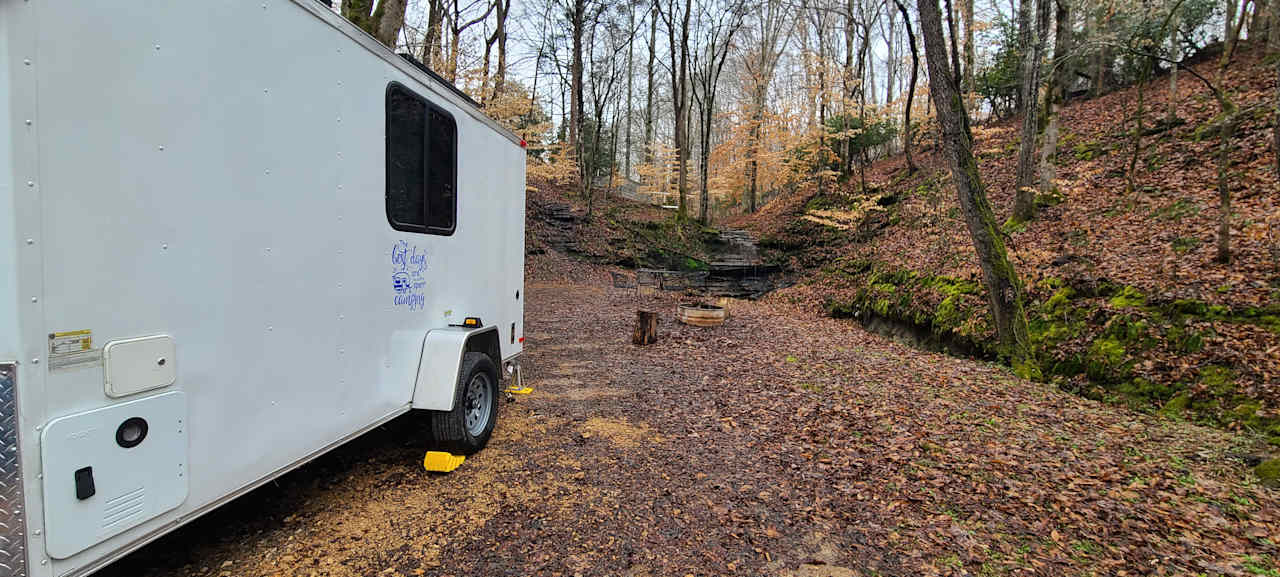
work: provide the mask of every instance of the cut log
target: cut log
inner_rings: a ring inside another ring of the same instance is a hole
[[[644,345],[656,343],[658,337],[657,328],[658,312],[639,310],[636,314],[636,323],[633,334],[633,344],[638,345]]]

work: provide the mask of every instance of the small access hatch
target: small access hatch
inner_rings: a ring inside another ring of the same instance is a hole
[[[47,551],[54,558],[67,558],[178,506],[186,499],[188,491],[187,470],[186,400],[184,392],[172,391],[120,404],[54,419],[44,430],[41,439]]]
[[[176,349],[173,338],[167,335],[152,335],[142,337],[112,341],[106,344],[103,351],[104,365],[105,392],[109,397],[117,398],[168,386],[176,381]]]

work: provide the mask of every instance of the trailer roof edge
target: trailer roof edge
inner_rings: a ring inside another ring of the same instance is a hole
[[[384,45],[365,31],[344,18],[321,0],[292,0],[292,2],[336,29],[370,52],[426,86],[434,95],[448,101],[504,136],[514,144],[520,145],[522,138],[487,115],[483,111],[475,101],[447,80],[413,60],[407,59]]]

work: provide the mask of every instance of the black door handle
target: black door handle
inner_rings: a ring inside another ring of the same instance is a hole
[[[95,495],[96,491],[93,476],[92,467],[85,467],[74,471],[76,495],[78,500],[85,500]]]

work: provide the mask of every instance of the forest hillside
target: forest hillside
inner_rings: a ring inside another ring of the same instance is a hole
[[[1133,146],[1134,86],[1092,99],[1075,99],[1064,107],[1055,192],[1037,196],[1038,219],[1011,225],[1019,117],[974,127],[981,176],[1025,287],[1034,358],[1016,369],[1023,377],[1051,382],[1068,391],[1146,411],[1257,433],[1280,446],[1280,208],[1268,144],[1273,120],[1265,101],[1275,88],[1261,49],[1243,47],[1226,81],[1247,116],[1237,130],[1230,177],[1233,198],[1231,223],[1232,263],[1216,263],[1214,249],[1218,211],[1214,99],[1204,86],[1184,80],[1177,95],[1177,118],[1145,127],[1131,192],[1125,192]],[[601,262],[632,266],[696,268],[717,228],[742,228],[756,236],[765,260],[782,267],[792,285],[766,297],[803,306],[813,314],[854,319],[870,329],[927,347],[993,360],[997,357],[978,265],[935,134],[917,135],[916,172],[909,171],[900,153],[870,165],[865,191],[855,177],[820,190],[812,181],[770,201],[758,213],[735,216],[711,228],[678,223],[661,209],[614,196],[588,220],[573,186],[531,180],[529,242],[533,253],[556,248]],[[1144,86],[1146,105],[1163,117],[1170,99],[1168,78],[1156,77]],[[555,226],[548,209],[574,215],[573,227]],[[1214,64],[1210,59],[1198,66],[1211,76]],[[564,244],[564,230],[573,230],[573,245]]]

